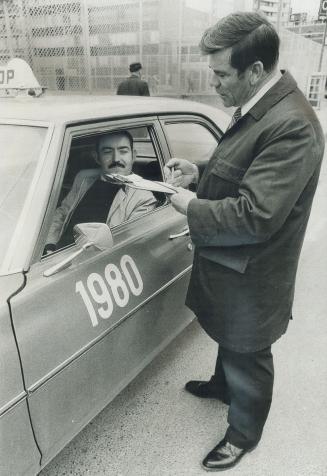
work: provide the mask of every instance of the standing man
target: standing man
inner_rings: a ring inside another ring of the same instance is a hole
[[[237,106],[231,123],[207,165],[202,168],[181,159],[171,159],[167,165],[175,168],[173,184],[186,187],[193,182],[198,182],[197,196],[183,188],[171,197],[172,206],[187,216],[191,237],[195,245],[194,263],[186,303],[196,314],[202,327],[220,345],[214,373],[209,381],[191,381],[186,384],[186,391],[200,398],[216,398],[229,404],[228,427],[224,438],[203,460],[204,468],[211,471],[227,469],[236,465],[245,453],[255,448],[261,437],[271,404],[274,373],[271,345],[286,332],[292,313],[295,279],[299,256],[314,194],[316,189],[324,147],[323,133],[315,113],[288,72],[280,73],[277,69],[279,50],[279,38],[273,26],[259,13],[232,13],[204,32],[200,45],[202,52],[209,55],[209,66],[212,71],[212,85],[227,107]]]
[[[142,80],[141,77],[142,67],[141,63],[137,62],[130,64],[129,69],[131,73],[130,77],[121,82],[118,87],[117,91],[117,95],[124,95],[145,96],[150,96],[149,90],[147,82]]]

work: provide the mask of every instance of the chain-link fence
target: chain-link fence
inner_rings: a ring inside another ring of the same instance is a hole
[[[209,71],[206,58],[200,56],[197,45],[204,30],[215,20],[211,13],[190,8],[185,0],[0,0],[0,63],[5,65],[11,57],[19,57],[28,61],[42,86],[55,90],[115,93],[119,82],[129,74],[128,65],[139,60],[143,66],[143,78],[148,81],[152,95],[187,94],[193,95],[212,92],[209,83]],[[309,74],[316,69],[319,57],[320,45],[293,33],[282,31],[281,66],[292,71],[304,91]],[[326,57],[323,66],[327,69]]]
[[[209,87],[207,61],[198,54],[197,44],[202,33],[209,23],[209,13],[199,12],[185,6],[184,0],[0,0],[0,61],[3,65],[12,57],[20,57],[28,61],[42,85],[52,90],[87,91],[100,91],[115,92],[119,82],[129,74],[128,67],[130,63],[137,61],[142,62],[144,79],[148,81],[152,94],[207,91]]]

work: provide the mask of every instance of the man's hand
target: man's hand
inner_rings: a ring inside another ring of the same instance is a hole
[[[174,158],[169,160],[164,169],[166,181],[172,185],[179,187],[187,188],[191,183],[197,183],[199,175],[198,169],[196,165],[184,159]]]
[[[44,249],[43,252],[43,256],[46,255],[48,255],[54,252],[55,250],[56,252],[56,245],[52,243],[47,243],[49,244],[46,244]]]
[[[176,210],[181,213],[185,215],[187,214],[187,209],[190,201],[194,198],[196,198],[196,194],[195,193],[188,190],[182,189],[184,188],[179,188],[177,192],[177,193],[170,195],[170,199],[171,203]]]

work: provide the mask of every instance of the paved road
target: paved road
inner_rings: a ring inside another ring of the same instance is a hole
[[[216,346],[194,322],[91,423],[41,472],[42,476],[86,475],[99,476],[198,476],[206,474],[200,467],[200,462],[206,454],[223,436],[226,428],[227,406],[215,401],[201,401],[183,391],[184,382],[192,378],[208,378],[215,359]],[[327,476],[326,442],[327,436],[327,214],[327,164],[324,163],[299,267],[294,309],[294,320],[290,324],[288,332],[274,347],[276,375],[273,404],[261,443],[254,452],[246,456],[236,468],[228,472],[228,476]],[[327,132],[327,109],[319,114]]]

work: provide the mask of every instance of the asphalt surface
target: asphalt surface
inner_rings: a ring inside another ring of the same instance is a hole
[[[210,376],[216,357],[216,345],[194,322],[163,352],[41,472],[42,476],[86,475],[131,476],[198,476],[206,474],[200,465],[202,459],[223,436],[226,429],[227,406],[217,401],[196,399],[184,391],[182,386],[190,379],[205,379]],[[293,315],[287,334],[273,346],[275,365],[275,382],[273,403],[261,442],[255,451],[245,456],[238,466],[225,474],[232,476],[327,476],[327,312],[327,167],[325,159],[300,260]],[[327,105],[323,105],[323,109],[318,113],[325,131],[327,133]]]

